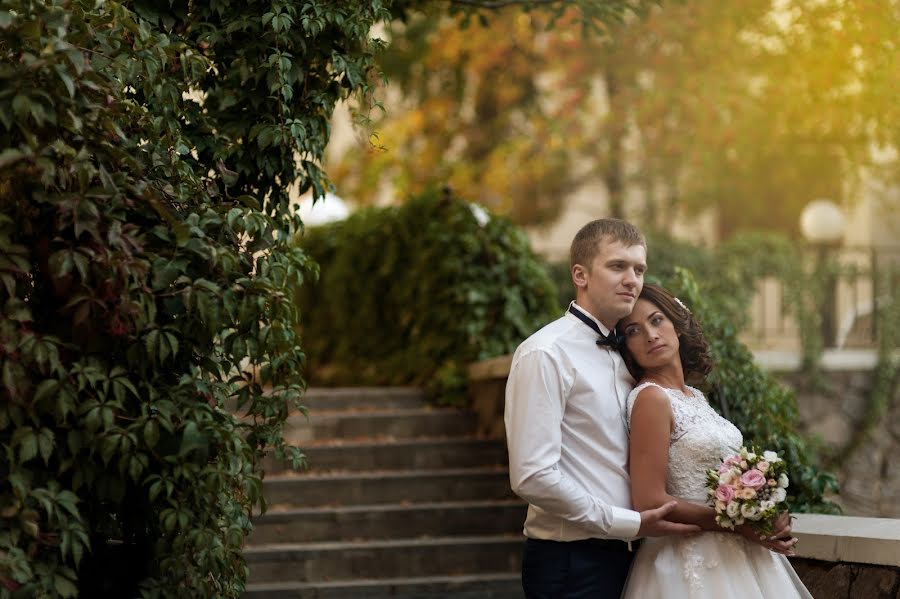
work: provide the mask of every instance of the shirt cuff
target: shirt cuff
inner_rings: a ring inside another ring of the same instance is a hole
[[[610,506],[612,510],[612,524],[607,533],[609,537],[625,539],[632,539],[637,537],[641,522],[641,517],[639,512],[614,506]]]

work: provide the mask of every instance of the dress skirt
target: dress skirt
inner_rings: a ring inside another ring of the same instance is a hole
[[[727,532],[704,532],[688,536],[644,539],[632,565],[623,595],[627,599],[813,599],[785,556],[773,552],[736,534]]]

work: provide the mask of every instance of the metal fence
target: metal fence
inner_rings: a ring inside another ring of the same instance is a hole
[[[837,265],[833,279],[825,287],[825,295],[816,301],[822,320],[822,335],[826,348],[862,349],[876,347],[878,341],[879,319],[878,308],[891,298],[896,299],[900,280],[900,246],[887,247],[845,248],[804,252],[804,260],[810,269],[816,268],[819,261],[826,259]],[[741,336],[751,347],[762,349],[778,349],[797,350],[801,347],[800,328],[786,302],[785,285],[804,283],[787,281],[772,277],[760,280],[750,308],[750,323]]]

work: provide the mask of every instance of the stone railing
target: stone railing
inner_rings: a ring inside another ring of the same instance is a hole
[[[798,538],[797,555],[790,560],[815,599],[900,599],[900,519],[800,514],[794,522],[794,532]],[[479,431],[482,435],[500,438],[504,436],[503,414],[505,386],[512,356],[502,356],[472,364],[469,369],[470,408],[476,413]]]
[[[900,596],[900,519],[851,517],[811,514],[799,514],[793,524],[794,534],[798,537],[797,556],[790,560],[815,599],[895,599]]]

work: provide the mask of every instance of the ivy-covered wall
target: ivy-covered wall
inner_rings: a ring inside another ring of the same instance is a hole
[[[794,391],[797,399],[800,429],[806,434],[821,439],[822,461],[837,475],[840,491],[835,500],[843,507],[845,515],[893,518],[900,518],[900,469],[895,467],[896,456],[900,454],[900,386],[895,385],[883,412],[872,415],[874,395],[876,391],[876,371],[871,369],[861,370],[842,370],[822,369],[819,385],[811,388],[803,372],[775,372],[774,377]]]
[[[837,491],[837,479],[823,465],[821,448],[817,442],[802,433],[796,399],[792,391],[779,383],[773,376],[756,364],[752,352],[738,340],[738,330],[730,314],[728,301],[719,301],[716,295],[704,291],[688,271],[676,267],[672,276],[661,280],[662,284],[683,300],[698,319],[710,344],[715,367],[701,387],[706,393],[712,405],[743,431],[745,444],[754,444],[762,448],[779,451],[788,464],[791,483],[789,499],[792,510],[802,512],[836,513],[839,508],[827,499],[827,493]]]

